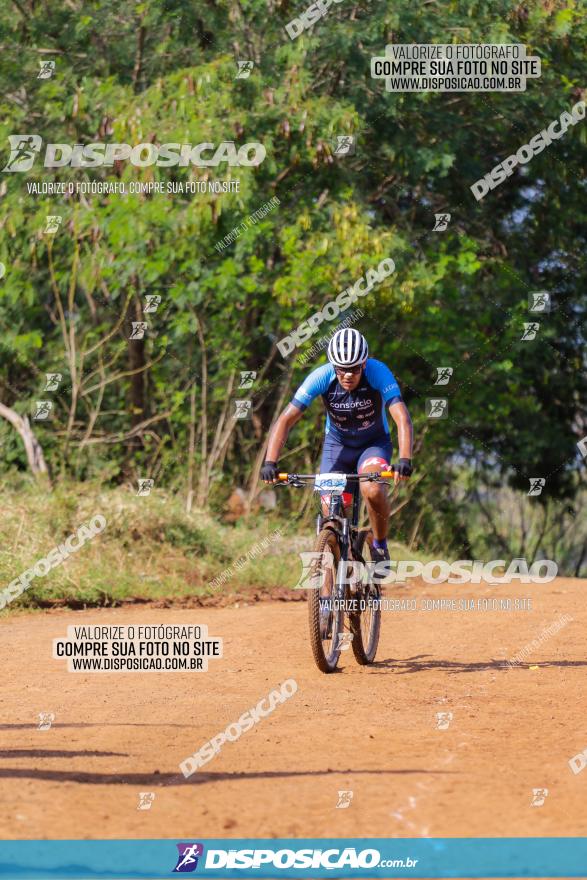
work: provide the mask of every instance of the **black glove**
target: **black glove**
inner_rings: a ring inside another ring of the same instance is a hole
[[[399,476],[404,477],[411,477],[413,470],[410,458],[400,458],[397,465],[395,467],[395,472],[399,474]]]
[[[272,482],[276,481],[278,472],[277,466],[277,462],[270,461],[266,460],[262,466],[260,475],[262,480],[265,482]]]

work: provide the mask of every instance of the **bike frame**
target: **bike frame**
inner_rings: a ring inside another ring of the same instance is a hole
[[[360,506],[361,502],[360,487],[360,481],[373,481],[380,482],[382,478],[393,477],[393,466],[389,471],[375,472],[370,472],[360,475],[348,475],[350,481],[354,476],[354,484],[352,488],[353,500],[351,518],[345,516],[342,495],[330,493],[329,511],[327,516],[319,513],[316,521],[318,535],[325,525],[332,524],[330,527],[337,533],[341,556],[341,562],[347,562],[349,558],[349,548],[357,538]],[[346,573],[346,566],[339,566],[337,572],[337,578],[335,586],[335,595],[337,599],[345,599]],[[301,487],[303,482],[315,479],[315,475],[299,475],[283,473],[278,475],[278,480],[287,482],[295,486]]]
[[[341,560],[348,561],[349,542],[356,537],[358,526],[359,514],[361,501],[359,488],[357,484],[353,489],[352,513],[350,519],[345,514],[342,496],[331,494],[328,515],[318,514],[316,522],[316,534],[319,534],[325,524],[332,523],[338,535],[341,551]]]
[[[318,514],[316,524],[316,534],[319,534],[323,527],[330,523],[334,524],[334,529],[337,533],[341,556],[341,562],[347,562],[349,558],[349,547],[354,547],[358,534],[359,517],[361,502],[361,496],[358,481],[352,488],[353,501],[350,519],[346,516],[342,496],[331,494],[330,499],[328,516]],[[335,585],[335,597],[341,600],[345,598],[347,575],[345,566],[339,565],[337,572],[337,577]]]

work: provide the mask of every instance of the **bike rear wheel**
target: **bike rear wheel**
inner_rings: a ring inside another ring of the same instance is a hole
[[[381,617],[381,591],[378,583],[366,570],[362,579],[362,586],[359,592],[359,599],[365,603],[363,610],[349,615],[350,628],[353,635],[351,644],[356,661],[361,665],[373,663],[377,651],[380,633]],[[356,551],[366,564],[374,561],[371,552],[373,533],[370,529],[364,529],[360,531],[356,546]]]
[[[332,529],[326,528],[319,533],[314,549],[317,555],[313,564],[313,581],[316,588],[309,590],[308,598],[310,641],[314,658],[319,669],[326,674],[335,671],[340,654],[339,635],[343,633],[344,623],[344,611],[333,606],[333,601],[336,597],[336,578],[340,557],[340,549],[336,532]]]

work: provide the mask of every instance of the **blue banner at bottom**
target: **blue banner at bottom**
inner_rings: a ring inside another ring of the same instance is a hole
[[[195,878],[327,878],[499,878],[587,877],[587,838],[464,838],[411,839],[377,838],[316,839],[183,839],[174,840],[120,840],[0,841],[0,876],[14,880],[66,880],[91,878],[159,880],[190,874]]]

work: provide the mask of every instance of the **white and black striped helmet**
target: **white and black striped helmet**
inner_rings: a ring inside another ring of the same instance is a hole
[[[330,341],[327,352],[329,361],[333,366],[341,368],[346,367],[354,367],[364,362],[368,356],[368,346],[367,342],[361,333],[355,329],[351,328],[345,328],[336,332]]]

